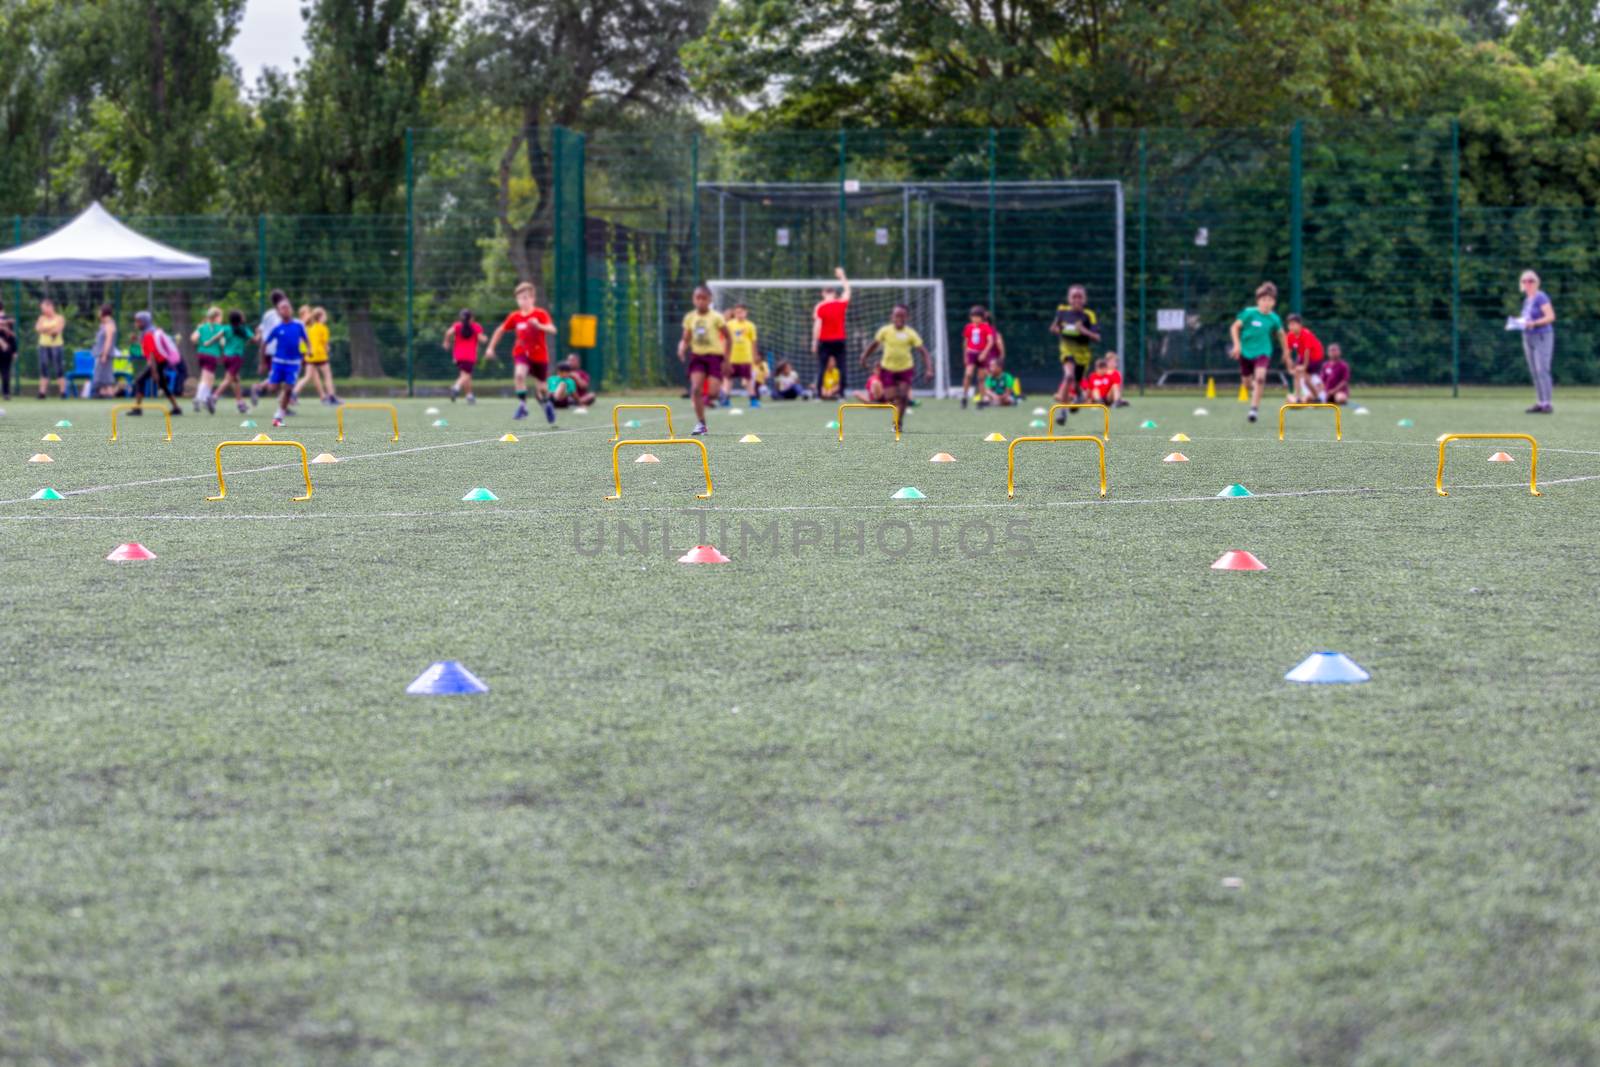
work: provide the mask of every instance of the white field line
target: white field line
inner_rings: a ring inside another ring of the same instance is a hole
[[[536,517],[552,518],[578,514],[603,516],[609,510],[556,506],[541,508],[484,508],[443,511],[407,511],[354,513],[298,512],[280,514],[24,515],[0,515],[0,522],[276,522],[310,520],[387,521],[406,519],[478,519]],[[1200,503],[1237,505],[1247,501],[1335,496],[1391,495],[1434,492],[1431,485],[1380,488],[1355,487],[1256,493],[1247,498],[1221,498],[1209,495],[1150,498],[1090,498],[1066,501],[1016,501],[942,504],[923,503],[911,508],[896,509],[898,513],[1000,509],[1018,510],[1104,506],[1140,506]],[[644,507],[621,506],[610,513],[634,516],[651,513],[705,513],[714,514],[883,511],[887,504],[744,506],[724,507],[697,505],[678,508],[654,504]],[[1465,490],[1527,490],[1527,481],[1508,483],[1450,484],[1450,492]],[[1600,473],[1539,482],[1541,487],[1600,481]]]
[[[213,469],[205,473],[164,477],[155,479],[137,480],[68,490],[61,493],[65,497],[94,494],[117,490],[216,478],[216,473]],[[365,459],[382,458],[498,442],[498,437],[412,447],[385,452],[360,454],[338,457],[341,463]],[[290,469],[294,466],[292,462],[225,471],[226,477]],[[599,425],[569,429],[563,428],[538,435],[548,436],[554,433],[574,433],[605,428]],[[32,497],[0,500],[0,506],[29,503]],[[529,442],[539,439],[533,436]]]

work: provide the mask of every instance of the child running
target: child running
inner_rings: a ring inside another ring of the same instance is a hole
[[[874,353],[881,352],[877,369],[886,402],[893,404],[897,412],[897,425],[903,425],[916,374],[916,356],[920,356],[925,381],[931,379],[933,371],[931,360],[923,340],[914,328],[908,326],[909,310],[904,304],[894,306],[890,323],[881,327],[862,355],[862,364],[866,365]]]
[[[823,389],[823,377],[830,364],[839,378],[833,395],[841,395],[846,386],[843,367],[847,357],[847,317],[852,290],[842,266],[834,270],[840,286],[823,288],[821,301],[814,308],[812,351],[818,362],[818,396],[827,396]]]
[[[698,436],[706,434],[705,412],[707,392],[715,395],[719,392],[723,361],[729,351],[730,335],[725,318],[711,307],[712,295],[708,287],[701,285],[695,289],[693,296],[694,309],[685,316],[678,351],[679,359],[688,362],[689,386],[697,421],[692,435]]]
[[[747,306],[741,303],[733,307],[726,323],[731,341],[729,370],[721,389],[721,406],[728,407],[731,403],[730,393],[734,382],[742,380],[745,386],[749,407],[760,408],[759,391],[754,366],[756,362],[757,332],[755,324],[749,320]]]
[[[1320,375],[1324,352],[1322,343],[1303,322],[1299,314],[1290,314],[1287,319],[1287,345],[1292,358],[1288,367],[1292,377],[1291,391],[1289,397],[1291,401],[1309,402],[1320,393],[1321,387]]]
[[[557,331],[549,314],[537,305],[537,291],[532,282],[523,282],[513,291],[519,309],[511,313],[497,329],[487,345],[486,359],[493,359],[500,338],[509,331],[514,337],[512,353],[514,369],[514,387],[519,404],[513,416],[516,421],[529,416],[527,400],[529,376],[533,377],[535,392],[542,405],[548,423],[555,423],[555,410],[545,386],[549,368],[547,335],[555,335]]]
[[[969,321],[962,331],[964,351],[964,377],[960,405],[964,410],[968,405],[969,396],[976,381],[980,388],[982,383],[978,379],[996,353],[996,333],[989,321],[987,309],[980,305],[974,305],[969,310]]]
[[[223,310],[213,305],[205,314],[204,320],[191,335],[191,341],[197,345],[196,353],[200,374],[194,401],[194,410],[197,414],[202,408],[215,415],[215,397],[214,392],[215,376],[222,357],[225,336],[227,329],[223,321]]]
[[[258,347],[259,359],[258,374],[263,380],[250,388],[252,408],[259,402],[259,396],[268,386],[266,379],[271,374],[275,343],[270,340],[272,333],[284,320],[279,310],[286,301],[286,294],[280,289],[273,289],[268,297],[268,307],[263,313],[256,329],[254,337]]]
[[[289,411],[295,385],[299,376],[303,352],[309,347],[306,328],[294,315],[292,307],[286,298],[279,305],[280,323],[267,338],[273,346],[271,372],[265,385],[278,387],[278,407],[272,420],[273,427],[282,427]],[[253,389],[253,396],[259,395],[261,389],[259,385]]]
[[[133,408],[127,413],[132,416],[141,416],[145,385],[152,382],[158,386],[171,405],[170,414],[180,416],[184,413],[167,380],[166,370],[169,365],[181,362],[182,356],[171,336],[153,324],[153,317],[149,311],[139,311],[134,317],[139,336],[140,349],[146,364],[132,382]]]
[[[1232,354],[1239,362],[1242,380],[1251,381],[1251,396],[1247,422],[1257,422],[1263,389],[1276,338],[1281,349],[1284,362],[1290,363],[1289,347],[1282,321],[1274,310],[1277,294],[1276,286],[1269,281],[1261,284],[1256,291],[1254,305],[1240,311],[1231,327]]]
[[[210,407],[214,414],[216,397],[231,387],[236,403],[237,410],[242,414],[249,409],[244,399],[241,377],[245,354],[253,338],[251,331],[245,326],[242,312],[234,310],[228,313],[228,324],[222,336],[222,351],[221,364],[224,376],[210,396]]]
[[[311,381],[318,390],[321,403],[335,407],[343,402],[337,396],[334,388],[329,360],[330,331],[327,322],[328,315],[324,307],[309,308],[309,314],[302,314],[301,321],[306,330],[308,343],[303,374],[295,389],[297,398],[306,381]]]
[[[459,375],[451,388],[451,403],[455,402],[464,394],[468,405],[475,404],[473,377],[484,337],[484,330],[474,320],[473,310],[464,308],[459,314],[458,319],[444,333],[443,347],[450,352]]]
[[[1051,332],[1058,336],[1062,371],[1062,381],[1055,394],[1056,403],[1065,404],[1074,402],[1079,384],[1089,372],[1092,359],[1092,345],[1101,341],[1096,313],[1087,308],[1087,294],[1085,286],[1074,284],[1068,290],[1066,301],[1059,305],[1050,328]],[[1056,413],[1057,424],[1066,424],[1067,412],[1063,410]]]

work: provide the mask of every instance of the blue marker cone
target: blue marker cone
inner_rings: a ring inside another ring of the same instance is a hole
[[[488,691],[487,685],[456,660],[437,661],[415,679],[406,689],[406,693],[412,695],[449,695],[483,693]]]
[[[1285,675],[1285,680],[1298,683],[1325,684],[1366,682],[1371,675],[1342,653],[1331,651],[1314,652],[1292,670]]]

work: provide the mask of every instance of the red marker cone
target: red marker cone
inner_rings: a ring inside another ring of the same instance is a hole
[[[1268,568],[1249,551],[1237,550],[1230,550],[1211,565],[1211,569],[1238,571],[1263,571]]]
[[[109,561],[138,561],[155,559],[156,555],[138,542],[122,543],[105,558]]]
[[[713,546],[700,544],[678,559],[678,563],[693,564],[726,563],[732,561]]]
[[[1502,451],[1494,454],[1490,457],[1488,461],[1494,463],[1510,463],[1514,462],[1513,457]]]

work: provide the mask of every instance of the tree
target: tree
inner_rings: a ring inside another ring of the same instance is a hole
[[[1600,6],[1593,0],[1515,0],[1509,5],[1514,21],[1506,42],[1514,51],[1529,62],[1536,63],[1562,50],[1586,65],[1600,64]]]
[[[1151,126],[1253,126],[1310,111],[1404,110],[1419,101],[1440,58],[1461,46],[1456,36],[1421,22],[1404,0],[1334,0],[1321,4],[1284,4],[1274,0],[796,0],[733,0],[719,10],[707,35],[685,52],[697,88],[727,105],[743,107],[760,126],[1012,126],[1101,128]]]
[[[304,277],[362,279],[346,290],[353,375],[380,376],[384,373],[371,313],[374,296],[394,273],[394,263],[383,254],[399,233],[394,220],[403,204],[407,128],[426,124],[434,100],[440,64],[452,36],[459,0],[314,0],[305,11],[309,59],[296,80],[273,75],[263,81],[258,106],[263,134],[254,159],[275,208],[321,217],[289,234]]]
[[[111,0],[101,4],[60,6],[50,18],[46,35],[57,84],[69,88],[68,109],[77,124],[72,137],[69,173],[76,173],[87,195],[111,199],[120,210],[165,214],[211,209],[222,180],[222,163],[208,148],[211,122],[220,87],[231,92],[233,67],[227,53],[243,12],[244,0]]]
[[[498,220],[518,278],[537,281],[550,234],[553,211],[552,159],[546,140],[554,126],[604,127],[646,114],[662,114],[687,98],[690,87],[678,55],[684,45],[703,33],[716,0],[488,0],[476,34],[464,45],[461,66],[479,91],[518,125],[501,152],[496,175]]]

